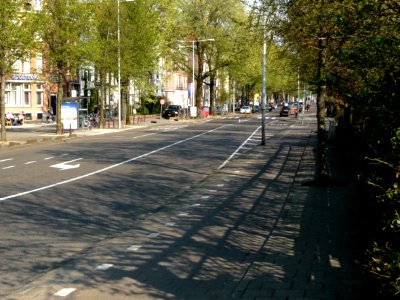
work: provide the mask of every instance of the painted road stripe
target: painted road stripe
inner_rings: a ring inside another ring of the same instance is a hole
[[[137,251],[143,246],[139,245],[133,245],[129,247],[125,250],[130,251]]]
[[[237,155],[237,154],[248,142],[258,131],[261,127],[260,125],[249,137],[249,138],[244,141],[231,155],[228,159],[223,162],[217,169],[218,170],[222,169],[231,159]]]
[[[165,146],[143,154],[110,166],[100,169],[96,171],[79,176],[70,179],[45,186],[19,193],[3,197],[0,198],[0,201],[4,201],[9,199],[14,198],[44,190],[76,181],[80,180],[84,178],[92,176],[129,163],[138,160],[156,153],[164,151],[164,150],[205,135],[209,133],[213,132],[228,126],[232,126],[232,124],[227,124],[193,136],[173,143]]]
[[[63,297],[67,296],[76,290],[76,288],[64,288],[58,291],[58,292],[54,294],[54,296],[58,296]]]
[[[16,166],[12,165],[14,166],[9,166],[1,168],[4,169],[2,170],[14,168]]]
[[[109,269],[109,268],[113,267],[113,264],[109,264],[106,263],[102,264],[96,267],[96,270],[104,271]]]
[[[147,236],[150,238],[155,238],[159,236],[161,234],[159,233],[152,233]]]
[[[141,135],[139,136],[133,137],[133,139],[136,139],[148,136],[154,135],[157,133],[150,133],[148,134]]]
[[[4,162],[8,161],[13,160],[13,158],[10,158],[6,159],[0,160],[0,162]]]

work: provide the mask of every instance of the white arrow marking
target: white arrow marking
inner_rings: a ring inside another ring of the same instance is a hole
[[[52,165],[49,167],[57,168],[61,170],[66,170],[70,169],[79,168],[80,164],[70,165],[67,164],[76,161],[80,160],[83,158],[79,158],[77,159],[76,159],[65,162]]]

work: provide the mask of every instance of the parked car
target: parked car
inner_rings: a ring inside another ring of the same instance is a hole
[[[282,105],[280,112],[280,117],[285,116],[289,116],[289,113],[290,109],[288,105]]]
[[[216,114],[224,115],[227,114],[227,106],[225,105],[223,106],[216,106],[215,109]]]
[[[201,109],[201,114],[202,116],[207,118],[208,116],[209,118],[210,110],[208,106],[203,106]]]
[[[175,118],[179,116],[182,111],[182,107],[179,105],[169,105],[164,111],[162,114],[162,117],[166,119],[173,118]]]
[[[252,111],[254,112],[258,112],[259,110],[259,105],[255,105],[252,107]]]
[[[249,106],[242,106],[240,109],[240,113],[241,113],[245,114],[243,113],[250,114],[251,112],[251,107]]]

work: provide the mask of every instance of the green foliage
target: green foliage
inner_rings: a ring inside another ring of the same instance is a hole
[[[370,260],[368,264],[368,269],[375,277],[378,281],[380,285],[379,297],[384,297],[388,299],[389,297],[393,297],[400,294],[400,253],[390,242],[382,243],[374,242],[372,249],[368,252],[370,256]]]
[[[27,1],[19,0],[0,0],[0,80],[1,84],[0,91],[0,115],[5,116],[5,87],[6,77],[13,72],[14,63],[21,59],[26,59],[35,54],[36,47],[39,40],[35,34],[39,18],[36,13],[31,11]],[[6,131],[4,118],[1,118],[1,140],[6,141]]]
[[[141,98],[141,105],[139,109],[137,111],[138,114],[146,114],[144,115],[151,114],[159,114],[160,112],[160,101],[161,97],[152,95],[149,96]]]
[[[374,243],[368,251],[365,266],[379,283],[379,288],[382,295],[393,297],[400,294],[399,283],[400,274],[399,257],[400,242],[399,237],[399,213],[400,201],[399,196],[400,158],[399,137],[400,119],[398,115],[400,108],[400,51],[400,9],[398,1],[375,0],[315,1],[300,0],[285,2],[285,17],[276,33],[282,37],[282,46],[287,48],[288,56],[300,69],[300,73],[309,86],[326,86],[327,94],[338,102],[346,103],[349,108],[344,111],[344,130],[355,130],[360,137],[358,155],[370,158],[359,162],[358,171],[361,176],[369,185],[367,196],[372,222],[376,221],[371,234]]]

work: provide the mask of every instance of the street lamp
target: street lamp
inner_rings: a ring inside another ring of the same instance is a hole
[[[215,39],[214,38],[210,38],[208,39],[202,39],[198,40],[194,39],[191,41],[192,47],[192,81],[191,100],[191,106],[194,106],[195,102],[194,96],[195,94],[195,88],[194,84],[195,80],[195,59],[195,53],[194,51],[195,47],[194,47],[196,42],[215,41]],[[179,41],[182,42],[188,42],[186,41]]]
[[[120,67],[121,59],[120,54],[121,50],[120,49],[120,3],[121,1],[126,2],[132,2],[135,0],[117,0],[117,33],[118,53],[118,98],[117,102],[118,106],[118,129],[121,129],[121,83],[120,85],[121,79],[121,65]]]

